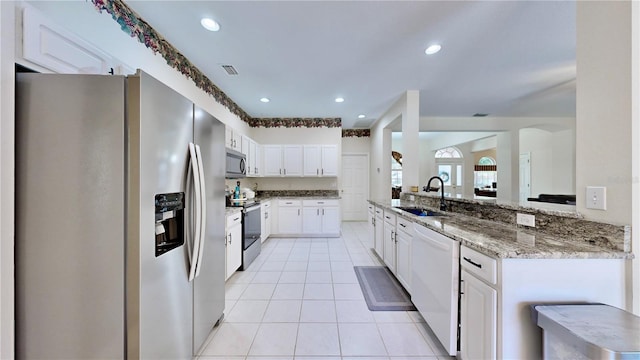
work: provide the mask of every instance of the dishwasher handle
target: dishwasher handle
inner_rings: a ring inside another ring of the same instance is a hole
[[[463,257],[464,260],[469,263],[481,269],[482,268],[482,264],[477,263],[473,261],[469,258],[465,257]]]

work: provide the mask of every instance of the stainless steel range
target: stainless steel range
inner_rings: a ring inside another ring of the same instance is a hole
[[[243,207],[242,214],[242,237],[243,247],[242,264],[239,270],[246,270],[255,259],[261,253],[261,227],[260,202],[252,200],[236,202],[231,199],[228,206],[235,207]]]

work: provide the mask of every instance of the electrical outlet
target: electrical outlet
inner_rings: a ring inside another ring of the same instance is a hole
[[[415,196],[413,195],[409,195],[408,198],[409,201],[415,201]]]
[[[587,186],[586,191],[586,208],[591,209],[606,210],[606,187]]]
[[[535,215],[517,213],[517,224],[531,227],[535,227]]]

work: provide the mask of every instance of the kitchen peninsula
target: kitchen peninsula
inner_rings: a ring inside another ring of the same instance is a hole
[[[436,211],[440,199],[430,194],[402,194],[400,200],[369,201],[375,212],[387,215],[410,221],[413,225],[413,239],[419,239],[419,232],[429,231],[429,238],[448,238],[454,245],[454,254],[458,254],[459,272],[448,273],[443,268],[436,277],[453,277],[448,279],[440,278],[437,283],[451,283],[451,301],[457,304],[459,291],[460,316],[455,305],[449,315],[455,326],[460,325],[460,354],[462,358],[477,358],[520,359],[541,357],[541,333],[530,317],[529,305],[544,303],[573,303],[596,302],[624,308],[628,295],[625,290],[625,264],[634,257],[629,251],[629,227],[606,224],[583,220],[578,214],[501,205],[461,199],[446,199],[449,211],[431,216],[417,216],[398,208],[419,208]],[[412,297],[420,292],[419,286],[425,286],[416,270],[421,265],[415,261],[407,266],[413,269],[410,290]],[[386,224],[380,240],[379,222],[370,218],[371,233],[375,235],[375,244],[389,237],[384,231],[401,230]],[[536,214],[535,229],[516,224],[516,213]],[[430,325],[445,347],[446,331],[439,333],[438,324]],[[401,268],[399,252],[397,268]],[[384,253],[390,248],[382,246]],[[377,252],[382,259],[386,255]]]

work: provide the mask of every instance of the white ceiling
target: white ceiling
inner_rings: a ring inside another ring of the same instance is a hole
[[[367,127],[407,90],[420,90],[420,116],[470,116],[476,113],[488,113],[493,116],[575,116],[575,3],[571,1],[291,1],[150,1],[125,1],[134,10],[189,59],[235,102],[253,117],[341,117],[344,128]],[[200,19],[205,16],[212,17],[222,25],[220,32],[208,32],[201,27]],[[424,49],[435,41],[443,46],[440,53],[430,56],[424,55]],[[234,65],[239,74],[231,77],[221,68],[222,64]],[[338,104],[333,99],[340,95],[346,102]],[[272,102],[265,104],[258,100],[267,96]],[[364,121],[356,117],[365,113]]]

